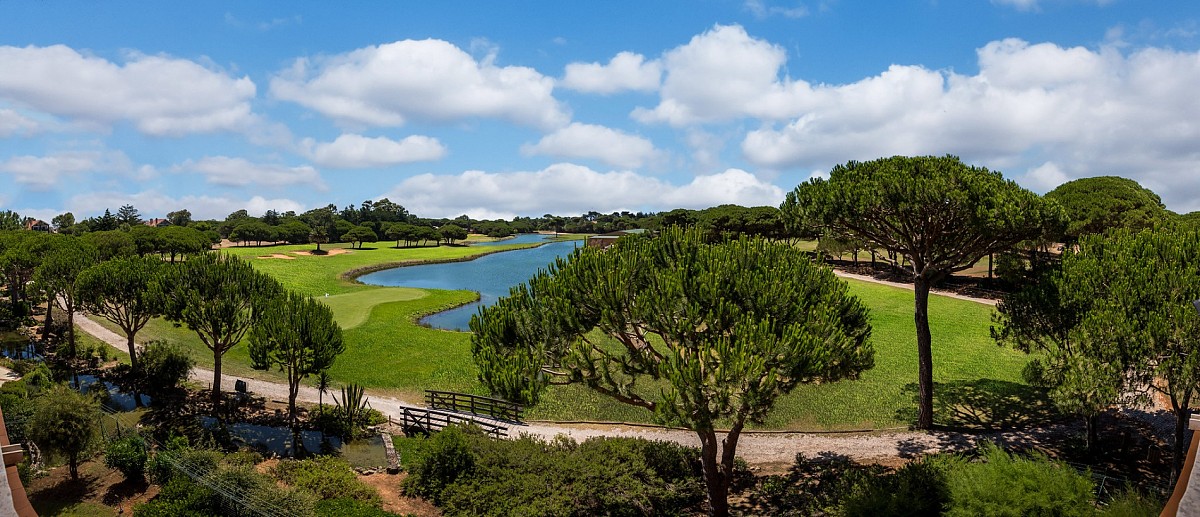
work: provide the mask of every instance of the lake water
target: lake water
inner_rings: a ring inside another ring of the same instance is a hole
[[[511,288],[526,281],[540,269],[546,267],[558,257],[568,255],[583,243],[578,241],[550,242],[535,248],[494,253],[470,261],[401,267],[377,272],[362,276],[358,280],[366,284],[452,290],[463,289],[480,292],[480,301],[422,318],[422,322],[440,329],[468,331],[470,319],[481,305],[491,305],[500,297],[508,295]],[[495,242],[490,245],[503,244],[541,242],[546,236],[534,234],[525,234],[514,238]]]

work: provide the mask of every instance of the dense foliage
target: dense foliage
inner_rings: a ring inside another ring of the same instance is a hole
[[[1130,179],[1112,176],[1101,176],[1079,179],[1067,182],[1046,193],[1045,197],[1056,201],[1067,211],[1070,221],[1064,232],[1064,238],[1067,242],[1076,243],[1081,236],[1119,228],[1138,230],[1151,227],[1166,220],[1168,216],[1159,196]]]
[[[618,401],[649,410],[661,421],[679,424],[695,431],[702,442],[702,461],[713,514],[724,515],[738,437],[747,422],[764,420],[778,398],[803,383],[830,382],[856,375],[874,364],[866,308],[846,290],[848,285],[792,247],[751,237],[710,245],[699,232],[670,228],[653,238],[626,237],[610,249],[586,248],[535,276],[471,320],[473,354],[483,383],[494,392],[515,402],[536,402],[540,391],[552,383],[578,383]],[[719,442],[715,429],[719,421],[727,421],[731,431]],[[609,339],[599,341],[593,330]]]
[[[928,319],[929,288],[953,272],[966,269],[987,255],[1008,250],[1018,243],[1044,235],[1062,226],[1065,220],[1061,208],[988,169],[964,164],[956,156],[895,157],[863,162],[852,161],[832,168],[828,181],[817,177],[800,185],[788,195],[780,210],[792,227],[809,228],[813,232],[843,240],[864,243],[866,248],[883,250],[905,260],[914,280],[914,304],[919,363],[917,428],[928,428],[933,425],[933,381],[932,342]]]
[[[695,511],[704,497],[695,450],[669,443],[635,439],[597,438],[578,443],[562,437],[550,443],[530,436],[512,440],[491,440],[479,432],[450,427],[428,439],[422,450],[405,455],[409,477],[403,482],[406,493],[420,495],[438,503],[447,515],[686,515]]]

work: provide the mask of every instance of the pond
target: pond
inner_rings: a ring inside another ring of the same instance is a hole
[[[378,434],[344,443],[340,438],[313,430],[302,430],[300,434],[304,450],[310,453],[337,454],[353,467],[372,468],[379,468],[387,466],[386,450],[382,437]],[[293,444],[293,433],[287,426],[268,426],[241,422],[224,425],[235,444],[285,457],[291,456]],[[202,417],[201,422],[210,429],[218,426],[216,420],[210,417]]]
[[[422,318],[421,322],[440,329],[467,331],[470,319],[481,305],[491,305],[500,297],[508,295],[510,288],[526,281],[540,269],[546,267],[558,257],[566,257],[578,246],[583,244],[579,241],[548,242],[535,248],[508,251],[490,254],[470,261],[438,264],[429,264],[394,268],[365,275],[357,279],[365,284],[451,290],[465,289],[479,292],[480,301]],[[525,234],[512,239],[497,241],[493,244],[531,243],[544,241],[547,236]]]

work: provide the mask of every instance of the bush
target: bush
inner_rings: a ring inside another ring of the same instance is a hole
[[[380,507],[382,502],[376,490],[358,479],[348,463],[338,458],[326,456],[305,460],[282,460],[271,470],[271,474],[278,480],[294,488],[310,492],[319,500],[346,499],[364,503],[369,506]]]
[[[986,443],[981,448],[983,462],[966,463],[952,470],[948,478],[950,502],[946,515],[954,517],[983,515],[1006,516],[1046,515],[1063,516],[1088,515],[1095,513],[1092,481],[1088,475],[1079,473],[1066,464],[1051,460],[1043,454],[1038,453],[1026,458],[1009,454],[994,444]]]
[[[105,465],[121,472],[128,480],[144,480],[146,466],[148,458],[145,441],[140,436],[130,435],[109,443],[105,452]]]
[[[577,443],[563,436],[549,442],[528,436],[513,440],[491,440],[476,428],[449,427],[426,441],[423,454],[410,459],[409,476],[404,483],[405,492],[421,495],[440,505],[447,515],[666,515],[690,513],[705,498],[698,472],[698,450],[674,444],[622,438],[600,438]]]
[[[1164,504],[1163,500],[1143,494],[1133,489],[1128,489],[1109,501],[1108,504],[1100,514],[1106,517],[1152,517],[1160,515]]]
[[[345,409],[340,406],[322,404],[317,410],[311,411],[310,415],[315,414],[312,421],[317,429],[327,434],[347,438],[362,436],[367,428],[384,423],[388,419],[376,409],[364,408],[362,417],[353,427]]]
[[[441,504],[442,492],[460,477],[471,475],[474,467],[474,456],[467,444],[466,430],[457,426],[451,426],[437,433],[430,441],[424,455],[409,471],[409,477],[405,479],[403,487],[405,492],[421,496],[432,501],[436,504]]]
[[[950,470],[956,463],[952,460],[940,460],[932,456],[908,464],[893,473],[880,476],[864,476],[862,481],[852,488],[843,505],[843,514],[847,516],[911,516],[940,515],[950,499],[947,477]]]
[[[345,498],[336,498],[317,502],[315,506],[315,512],[318,517],[391,517],[397,515],[385,511],[379,508],[355,499]]]
[[[857,487],[866,485],[872,480],[888,473],[889,469],[881,466],[856,464],[843,456],[836,456],[811,459],[797,453],[792,469],[787,475],[768,476],[760,480],[757,487],[749,495],[750,502],[765,514],[785,516],[804,516],[836,513]]]

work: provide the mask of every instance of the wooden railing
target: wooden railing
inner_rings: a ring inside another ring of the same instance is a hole
[[[460,393],[426,390],[426,406],[430,408],[469,413],[509,422],[521,422],[523,409],[521,405],[500,399]]]
[[[484,432],[497,438],[507,437],[507,426],[481,419],[476,419],[469,415],[442,411],[426,408],[415,408],[403,407],[398,421],[393,421],[394,424],[398,424],[405,430],[406,434],[412,431],[423,432],[427,433],[439,430],[452,424],[471,424],[480,427]]]

